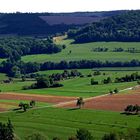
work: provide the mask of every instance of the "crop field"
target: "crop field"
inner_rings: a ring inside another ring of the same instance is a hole
[[[90,100],[85,102],[85,106],[83,109],[79,109],[75,108],[76,104],[68,106],[61,106],[61,103],[65,102],[74,101],[77,97],[81,97],[85,98],[98,96],[103,95],[116,88],[120,90],[135,86],[137,85],[137,82],[114,83],[106,84],[102,84],[101,82],[104,78],[111,77],[112,81],[117,77],[125,76],[126,74],[129,75],[135,72],[139,72],[140,68],[138,67],[136,68],[113,68],[91,69],[79,69],[78,71],[82,73],[85,77],[78,77],[60,81],[64,86],[57,88],[31,89],[33,90],[22,90],[23,86],[28,86],[34,83],[36,81],[32,79],[26,79],[28,80],[23,82],[19,79],[14,79],[14,81],[10,83],[1,83],[0,86],[1,93],[0,94],[0,111],[5,111],[16,107],[20,101],[27,102],[31,100],[35,100],[37,104],[37,107],[43,107],[42,109],[36,108],[34,110],[30,109],[25,112],[19,111],[14,111],[7,113],[0,113],[0,122],[6,122],[9,117],[14,126],[16,136],[23,140],[30,134],[39,132],[47,136],[48,140],[52,140],[53,137],[58,137],[63,140],[67,140],[71,136],[75,135],[77,130],[80,128],[84,128],[90,131],[94,137],[98,140],[105,134],[113,131],[118,132],[124,132],[132,128],[137,128],[140,124],[138,123],[140,118],[138,115],[132,115],[128,116],[121,113],[124,106],[121,106],[120,102],[124,101],[125,105],[130,103],[137,103],[139,104],[139,93],[134,92],[133,100],[135,98],[134,102],[129,102],[133,95],[132,93],[128,92],[131,96],[128,97],[127,92],[122,92],[118,93],[117,97],[112,96],[108,97],[108,96],[97,99]],[[64,70],[56,70],[52,71],[41,71],[37,73],[42,74],[49,75],[55,73],[62,73]],[[86,75],[92,74],[96,70],[100,70],[101,75],[90,77]],[[91,85],[90,82],[91,78],[93,78],[98,81],[99,81],[99,85]],[[58,108],[52,107],[46,107],[44,106],[56,105]],[[120,104],[117,109],[112,108],[118,104]],[[112,106],[111,110],[108,106]],[[121,98],[120,96],[125,97]],[[113,112],[118,111],[120,112]],[[138,96],[135,96],[137,94]]]
[[[135,90],[134,89],[129,91],[129,95],[127,90],[127,94],[123,94],[109,95],[101,97],[89,99],[90,100],[85,101],[85,106],[84,104],[83,108],[88,109],[106,110],[109,111],[116,111],[123,112],[126,107],[130,104],[133,105],[137,104],[138,106],[140,103],[140,99],[139,101],[140,96],[139,91],[140,93],[140,86],[139,89]],[[72,108],[75,108],[76,101],[75,103],[71,103],[66,105],[62,105],[58,107]]]
[[[81,44],[70,44],[74,41],[72,40],[63,40],[59,42],[56,43],[59,44],[64,44],[68,47],[66,49],[62,50],[62,52],[55,54],[47,54],[31,55],[23,56],[22,59],[25,62],[44,62],[49,61],[58,62],[62,60],[70,61],[83,60],[81,59],[91,60],[110,61],[122,61],[120,62],[130,61],[133,59],[135,59],[140,60],[140,54],[138,53],[120,52],[110,52],[115,48],[124,48],[122,49],[134,48],[139,50],[140,43],[138,42],[128,43],[130,42],[97,42]],[[107,48],[110,50],[107,52],[93,52],[92,50],[96,48],[99,47]],[[68,52],[72,51],[71,52],[71,53]]]
[[[69,137],[76,134],[76,130],[80,128],[84,128],[89,130],[95,138],[99,139],[100,138],[106,133],[113,131],[121,132],[125,132],[126,130],[131,128],[135,128],[139,126],[139,117],[134,115],[130,116],[123,115],[117,112],[112,112],[93,110],[75,110],[67,109],[49,108],[45,108],[47,109],[31,110],[24,113],[16,112],[0,114],[0,120],[4,122],[6,122],[9,117],[14,124],[16,135],[19,137],[23,140],[24,140],[26,136],[32,133],[36,133],[39,132],[47,136],[49,140],[56,136],[64,140],[68,139],[68,137]]]

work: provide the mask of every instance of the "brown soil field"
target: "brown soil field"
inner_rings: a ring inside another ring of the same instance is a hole
[[[0,108],[0,112],[6,111],[6,109],[2,108]]]
[[[131,90],[131,93],[134,93],[132,94],[124,94],[108,95],[103,97],[95,98],[90,99],[85,101],[85,104],[83,108],[88,109],[106,110],[111,111],[123,111],[126,106],[130,104],[134,105],[136,104],[140,105],[140,90]],[[66,105],[59,106],[62,107],[71,108],[75,108],[76,106],[76,101],[75,103],[71,103]],[[130,90],[129,92],[130,93]]]
[[[56,96],[43,95],[27,94],[17,93],[13,93],[7,92],[9,93],[1,93],[0,95],[0,99],[11,100],[33,100],[42,102],[53,103],[57,104],[58,103],[71,101],[77,98],[73,97],[70,97]]]

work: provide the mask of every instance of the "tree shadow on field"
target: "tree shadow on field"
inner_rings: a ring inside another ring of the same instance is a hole
[[[68,111],[79,110],[81,108],[74,107],[76,108],[71,108],[67,109]]]

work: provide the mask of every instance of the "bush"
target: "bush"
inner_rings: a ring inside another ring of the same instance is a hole
[[[64,85],[57,82],[55,82],[52,87],[62,87]]]
[[[46,136],[43,135],[39,133],[36,133],[32,134],[26,137],[25,140],[47,140]]]
[[[98,85],[99,84],[97,80],[96,82],[93,77],[91,80],[91,85]]]
[[[78,140],[94,140],[93,136],[91,134],[88,130],[84,129],[80,129],[76,131],[78,132],[77,133],[76,136]]]

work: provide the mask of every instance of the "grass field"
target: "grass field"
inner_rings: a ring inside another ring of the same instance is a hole
[[[94,72],[90,69],[85,69],[81,70],[77,70],[79,71],[86,76],[83,78],[74,78],[62,81],[59,83],[61,83],[65,86],[58,88],[39,89],[26,90],[22,90],[23,86],[29,86],[33,83],[36,81],[34,81],[16,82],[8,84],[0,84],[0,90],[3,92],[11,91],[14,92],[34,94],[38,94],[64,96],[76,96],[88,97],[100,95],[104,94],[109,92],[109,90],[114,90],[116,87],[119,90],[134,86],[138,83],[136,82],[119,83],[101,84],[101,81],[109,76],[110,76],[113,81],[115,77],[120,77],[125,75],[128,74],[128,75],[135,72],[135,71],[127,71],[122,69],[122,71],[118,71],[113,69],[113,71],[109,71],[109,69],[106,70],[108,71],[101,71],[102,75],[98,76],[94,76],[94,79],[98,81],[99,81],[100,84],[98,85],[93,85],[93,87],[90,83],[91,77],[87,77],[88,73],[89,74]],[[38,73],[43,74],[49,75],[53,73],[60,73],[63,71],[59,70],[55,70],[57,71],[43,71]],[[105,73],[105,75],[102,74]]]
[[[0,73],[0,81],[8,79],[7,75],[3,73]]]
[[[18,108],[18,104],[21,102],[25,103],[29,103],[31,101],[23,100],[5,100],[1,99],[3,100],[0,99],[0,104],[1,106],[0,107],[4,108],[3,107],[6,109],[11,109],[9,110],[13,109]],[[52,104],[50,103],[40,102],[36,102],[36,107],[42,107],[47,106]]]
[[[138,127],[140,125],[139,120],[140,122],[140,118],[136,115],[129,116],[123,115],[117,112],[98,111],[92,110],[79,110],[63,109],[51,108],[47,108],[45,109],[35,110],[31,110],[24,113],[15,112],[9,113],[0,114],[0,119],[2,122],[6,122],[9,117],[14,125],[16,134],[16,135],[22,139],[23,140],[28,135],[32,133],[36,133],[39,132],[47,136],[48,140],[52,140],[53,137],[59,137],[63,140],[65,140],[69,137],[75,134],[77,129],[82,128],[88,129],[97,140],[101,138],[105,133],[108,133],[114,131],[121,132],[125,132],[127,129],[134,128]]]
[[[22,90],[22,87],[25,86],[32,85],[30,84],[35,83],[33,81],[19,82],[16,81],[11,83],[6,83],[0,84],[0,89],[2,92],[6,92],[13,91],[11,92]]]
[[[113,50],[112,49],[121,47],[125,49],[130,48],[135,48],[139,50],[140,43],[136,42],[128,43],[130,42],[97,42],[81,44],[70,44],[74,41],[72,40],[63,40],[59,42],[56,43],[61,44],[66,44],[67,46],[67,48],[63,50],[62,51],[62,52],[56,54],[52,54],[46,55],[48,54],[35,55],[31,55],[23,56],[22,59],[23,61],[28,62],[40,62],[51,61],[58,62],[62,60],[71,61],[86,59],[87,60],[94,60],[107,61],[105,60],[112,61],[129,61],[133,59],[137,59],[140,60],[140,54],[138,53],[119,52],[109,52],[111,51],[105,52],[96,52],[90,51],[94,48],[101,47],[109,48],[109,50]],[[73,53],[69,54],[69,52],[70,51]]]

